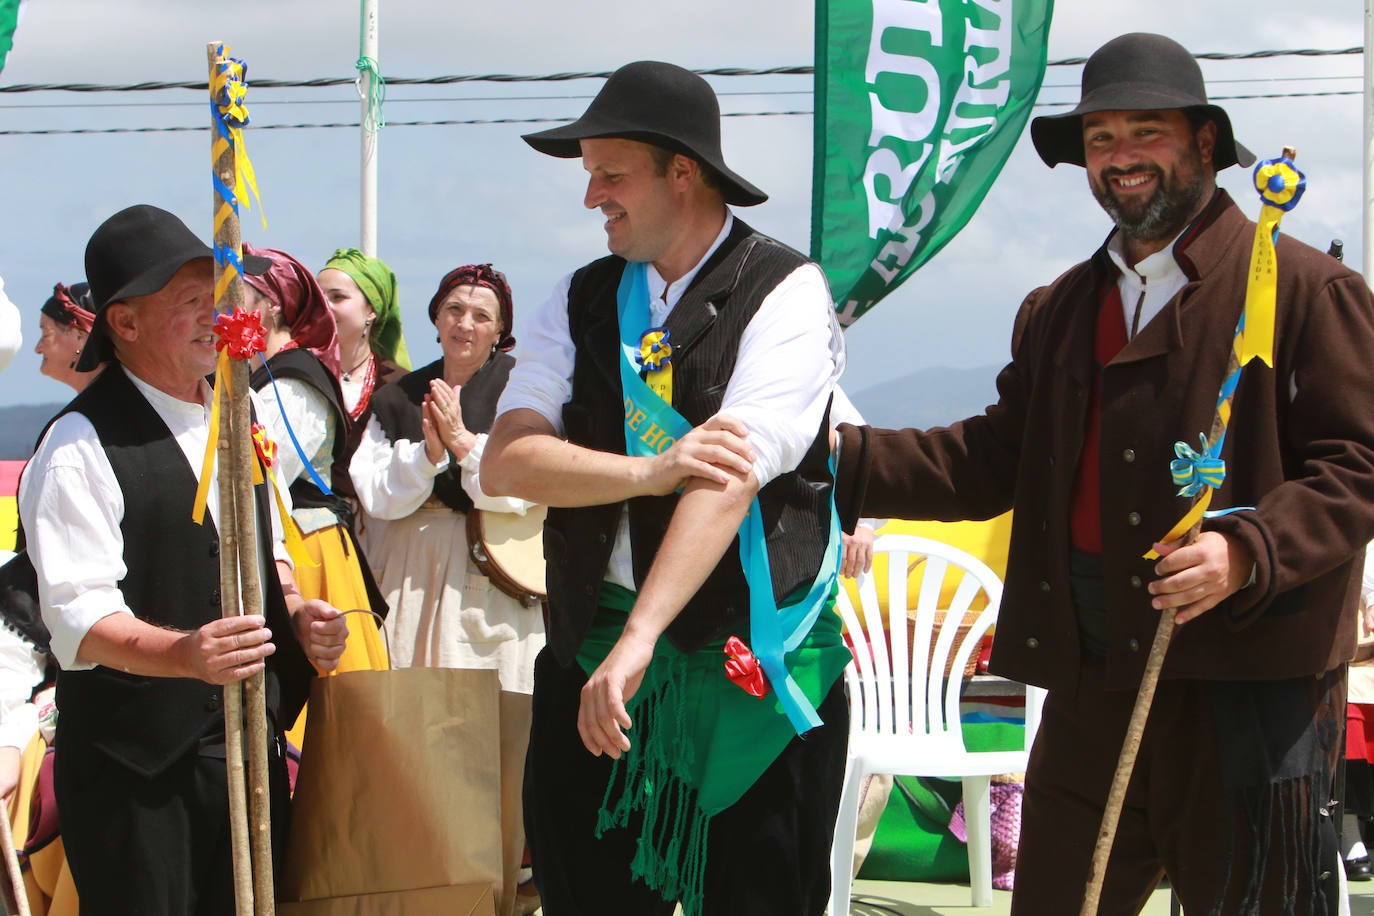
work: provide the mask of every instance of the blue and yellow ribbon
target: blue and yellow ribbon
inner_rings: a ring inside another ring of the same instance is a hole
[[[1205,517],[1222,513],[1208,513],[1212,494],[1225,481],[1226,463],[1220,458],[1232,410],[1232,402],[1243,368],[1256,357],[1272,369],[1276,314],[1277,262],[1275,243],[1282,215],[1296,206],[1305,190],[1305,177],[1287,156],[1260,162],[1253,172],[1254,185],[1262,203],[1254,240],[1244,308],[1238,322],[1232,346],[1237,365],[1221,385],[1216,406],[1219,433],[1215,442],[1208,444],[1206,434],[1200,436],[1202,451],[1198,452],[1182,441],[1176,442],[1170,468],[1179,496],[1197,498],[1190,510],[1160,541],[1166,544],[1176,541]],[[1160,555],[1152,548],[1143,555],[1147,559],[1157,559]]]
[[[667,404],[672,404],[672,346],[670,342],[670,333],[666,327],[656,327],[645,331],[641,338],[638,352],[634,355],[636,363],[640,368],[640,376],[654,393],[664,400]]]
[[[220,202],[214,218],[214,231],[217,238],[221,226],[231,215],[238,216],[240,202],[251,209],[248,193],[257,201],[264,231],[267,225],[253,167],[244,143],[242,130],[250,121],[245,102],[248,86],[246,79],[246,65],[242,60],[226,56],[226,49],[221,43],[216,52],[216,61],[212,69],[210,86],[212,121],[217,134],[212,145],[212,180]],[[242,275],[240,251],[215,243],[214,257],[222,269],[215,291],[216,302],[220,301],[234,278]],[[235,171],[232,188],[226,184],[215,171],[213,166],[231,145],[234,151]]]

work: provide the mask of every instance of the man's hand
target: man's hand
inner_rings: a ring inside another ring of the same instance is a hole
[[[292,611],[292,622],[297,639],[309,660],[322,672],[327,672],[335,669],[344,650],[348,633],[346,619],[343,613],[321,599],[311,599],[305,601]]]
[[[744,423],[732,417],[717,415],[692,430],[668,449],[651,459],[647,492],[656,495],[667,495],[678,489],[694,476],[722,485],[730,481],[729,470],[747,476],[752,469],[755,453],[747,441],[748,430]]]
[[[271,631],[266,628],[264,616],[257,615],[239,615],[217,619],[182,637],[179,642],[183,659],[183,668],[190,672],[190,676],[208,683],[221,685],[245,679],[263,670],[266,658],[275,652]]]
[[[599,756],[604,753],[615,759],[630,748],[630,741],[623,731],[633,727],[625,705],[638,689],[654,652],[654,642],[623,633],[609,654],[582,688],[578,722],[578,730],[585,746],[594,755]]]
[[[856,527],[853,536],[841,533],[842,545],[842,555],[840,569],[840,574],[845,577],[854,578],[872,568],[874,533],[872,529],[860,525]]]
[[[1154,568],[1160,578],[1148,584],[1149,592],[1153,595],[1152,606],[1156,609],[1177,608],[1175,623],[1181,625],[1211,609],[1246,585],[1254,567],[1253,559],[1242,545],[1216,532],[1203,532],[1194,544],[1184,547],[1177,541],[1171,545],[1155,544],[1154,549],[1163,557]]]

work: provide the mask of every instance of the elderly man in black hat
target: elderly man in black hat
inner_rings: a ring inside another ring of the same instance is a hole
[[[828,403],[843,362],[842,342],[823,275],[814,262],[743,224],[728,207],[761,204],[767,197],[723,163],[717,100],[705,80],[669,63],[638,62],[617,70],[578,122],[524,137],[540,153],[580,159],[589,176],[584,206],[602,211],[611,254],[565,278],[534,321],[501,402],[482,466],[483,486],[551,505],[545,535],[550,611],[549,643],[536,662],[532,734],[526,776],[526,820],[535,876],[548,914],[671,913],[677,899],[686,913],[820,914],[828,893],[828,859],[844,764],[848,714],[838,677],[848,657],[831,606],[838,553],[828,462]]]
[[[1016,320],[1011,361],[998,378],[999,401],[984,414],[932,432],[842,426],[838,484],[843,513],[920,518],[984,518],[1015,508],[1007,575],[990,667],[996,673],[1050,688],[1027,778],[1013,912],[1029,916],[1077,912],[1115,764],[1161,609],[1176,608],[1178,621],[1105,876],[1101,913],[1135,912],[1164,873],[1189,913],[1335,913],[1336,854],[1328,809],[1345,700],[1343,665],[1354,649],[1361,552],[1374,530],[1374,300],[1362,279],[1329,256],[1280,236],[1273,368],[1251,361],[1231,402],[1223,485],[1195,545],[1157,544],[1188,509],[1168,471],[1175,445],[1209,432],[1243,305],[1255,227],[1215,181],[1216,170],[1254,159],[1234,138],[1226,112],[1208,103],[1200,69],[1187,50],[1161,35],[1129,34],[1105,44],[1085,64],[1081,102],[1071,113],[1034,120],[1031,137],[1045,162],[1083,165],[1091,189],[1116,226],[1097,253],[1028,297]]]
[[[323,601],[304,601],[296,590],[266,486],[257,487],[258,566],[262,577],[265,615],[220,617],[217,486],[210,482],[207,524],[194,524],[191,513],[207,439],[212,392],[205,379],[216,363],[211,251],[173,214],[142,204],[116,213],[95,230],[86,249],[86,271],[97,312],[80,368],[114,360],[48,427],[22,479],[19,506],[53,653],[59,663],[60,750],[55,757],[55,788],[66,850],[84,913],[233,914],[221,685],[267,670],[274,831],[284,838],[287,786],[280,730],[294,721],[308,689],[312,661],[323,670],[335,665],[347,633],[342,615]],[[245,270],[264,273],[267,263],[246,258]]]

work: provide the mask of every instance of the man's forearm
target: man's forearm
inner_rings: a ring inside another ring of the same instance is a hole
[[[128,613],[113,613],[98,620],[87,632],[80,645],[78,656],[82,661],[137,675],[160,677],[194,677],[186,659],[185,640],[189,634],[155,626]]]
[[[704,481],[693,481],[685,488],[651,568],[639,592],[625,629],[626,636],[653,642],[664,632],[717,566],[732,543],[758,489],[751,473],[746,476],[732,475],[730,483],[724,487]]]
[[[530,410],[516,410],[502,415],[491,432],[482,459],[480,479],[483,490],[490,496],[515,496],[538,504],[566,507],[594,506],[620,502],[645,493],[647,459],[626,456],[584,448],[561,439],[541,416]]]

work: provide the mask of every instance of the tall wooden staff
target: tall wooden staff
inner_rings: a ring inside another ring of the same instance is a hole
[[[270,916],[275,913],[271,847],[271,825],[267,767],[268,742],[264,675],[260,671],[245,682],[226,685],[224,706],[237,916]],[[217,410],[223,422],[218,427],[222,605],[224,615],[263,613],[254,495],[247,353],[231,355],[223,340],[217,375]],[[238,211],[246,170],[251,180],[251,168],[240,154],[240,129],[245,125],[243,63],[226,57],[222,42],[210,42],[207,47],[212,105],[214,204],[215,298],[218,332],[226,314],[235,319],[244,313]],[[249,781],[246,791],[243,779],[245,700]]]
[[[1181,547],[1196,542],[1213,491],[1221,485],[1226,469],[1220,456],[1231,413],[1231,402],[1243,367],[1256,356],[1272,368],[1276,265],[1274,244],[1282,214],[1296,205],[1305,188],[1305,179],[1292,164],[1297,152],[1285,146],[1281,158],[1258,163],[1254,173],[1255,185],[1263,203],[1254,243],[1245,306],[1237,329],[1209,435],[1203,441],[1200,454],[1183,442],[1176,443],[1171,470],[1180,495],[1195,498],[1191,510],[1161,541],[1167,544],[1182,538]],[[1176,607],[1162,611],[1129,723],[1099,830],[1080,916],[1097,916],[1106,871],[1125,798],[1168,647],[1175,629]],[[1153,549],[1145,555],[1148,560],[1159,557]]]

